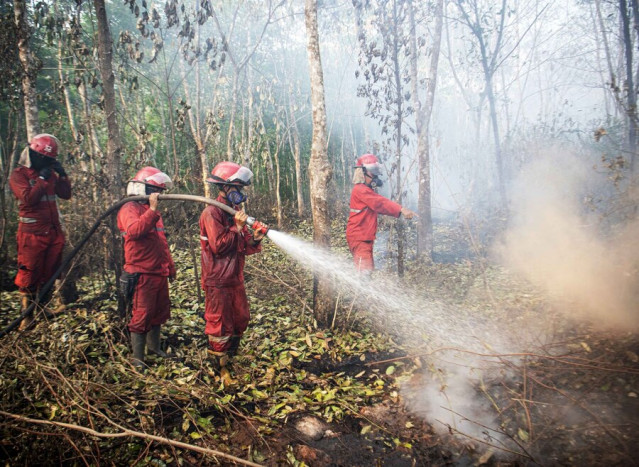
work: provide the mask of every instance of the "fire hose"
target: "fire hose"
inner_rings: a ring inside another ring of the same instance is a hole
[[[147,201],[150,196],[130,196],[119,201],[114,204],[103,213],[96,221],[92,227],[76,246],[62,261],[60,265],[50,278],[40,289],[35,300],[19,316],[0,332],[0,339],[19,326],[23,318],[30,314],[47,294],[59,276],[66,268],[71,261],[95,232],[103,221],[115,211],[125,204],[132,201]],[[235,215],[237,211],[233,207],[223,204],[216,200],[200,196],[181,194],[160,194],[158,200],[192,201],[199,202],[215,206],[221,209],[231,215]],[[267,225],[249,216],[245,222],[256,231],[266,234],[270,228]]]

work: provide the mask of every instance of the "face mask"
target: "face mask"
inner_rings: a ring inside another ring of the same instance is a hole
[[[383,185],[383,180],[379,178],[379,177],[375,175],[371,181],[370,185],[372,189],[373,188],[382,187]]]
[[[149,195],[153,193],[162,193],[163,189],[161,187],[157,187],[145,184],[145,191],[146,195]]]
[[[227,194],[227,199],[234,205],[238,205],[246,201],[247,199],[247,195],[240,191],[234,190],[233,191],[229,191]]]
[[[34,170],[40,170],[46,167],[51,165],[54,161],[54,159],[44,156],[33,150],[29,147],[29,155],[31,166]]]

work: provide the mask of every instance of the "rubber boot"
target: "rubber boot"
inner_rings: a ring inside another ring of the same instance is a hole
[[[151,327],[151,330],[147,333],[146,338],[146,344],[147,350],[151,353],[162,358],[167,358],[168,356],[161,348],[160,342],[161,332],[161,325],[156,325]]]
[[[146,366],[144,362],[146,341],[147,334],[131,333],[131,343],[133,356],[132,359],[132,363],[138,372],[143,372]]]
[[[34,315],[33,310],[29,314],[24,317],[21,322],[19,327],[19,331],[25,331],[33,328],[34,324]],[[20,292],[21,308],[21,314],[28,308],[31,302],[31,295],[27,292]]]
[[[227,352],[228,352],[229,357],[237,356],[237,352],[239,348],[241,337],[242,336],[236,335],[232,335],[229,341],[229,348]]]
[[[218,352],[208,349],[207,351],[211,361],[216,371],[218,371],[221,379],[226,387],[236,382],[232,378],[229,371],[227,366],[229,361],[229,355],[225,352]]]

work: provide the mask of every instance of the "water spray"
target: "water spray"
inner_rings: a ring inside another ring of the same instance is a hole
[[[115,211],[128,202],[143,201],[148,201],[149,195],[143,196],[133,196],[127,197],[117,202],[107,209],[96,221],[92,227],[76,246],[62,261],[60,265],[50,278],[41,288],[35,299],[26,310],[6,327],[0,331],[0,339],[19,326],[20,322],[40,304],[55,282],[71,261],[95,232],[103,221]],[[158,200],[190,201],[197,202],[215,206],[233,216],[238,212],[232,207],[210,198],[200,196],[181,194],[159,194]],[[245,222],[256,231],[266,235],[269,231],[268,225],[264,224],[253,217],[249,216]]]

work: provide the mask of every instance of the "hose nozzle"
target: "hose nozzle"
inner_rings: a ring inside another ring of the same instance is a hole
[[[247,224],[251,226],[253,230],[261,233],[265,235],[266,235],[270,228],[268,225],[261,222],[252,217],[249,216],[247,220]]]

